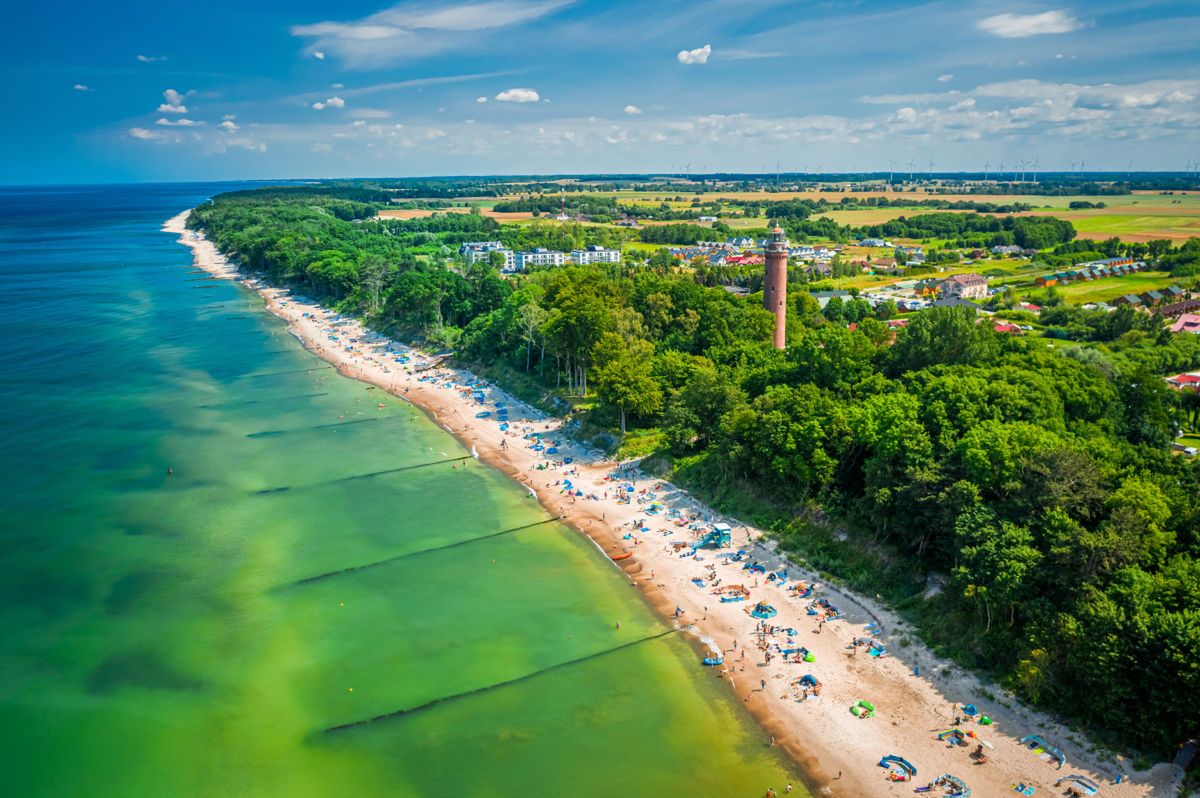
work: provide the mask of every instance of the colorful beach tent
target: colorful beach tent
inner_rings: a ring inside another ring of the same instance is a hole
[[[1084,776],[1077,774],[1073,774],[1062,778],[1055,782],[1055,787],[1065,784],[1075,787],[1087,795],[1096,795],[1100,788],[1094,781]]]
[[[899,771],[906,774],[911,777],[917,775],[917,769],[905,759],[894,755],[888,755],[881,758],[879,765],[882,767]]]
[[[1019,740],[1020,744],[1026,747],[1039,756],[1049,761],[1056,763],[1060,770],[1066,763],[1066,757],[1061,750],[1048,744],[1044,739],[1037,735],[1029,735]]]
[[[937,741],[943,741],[959,745],[966,745],[966,734],[962,731],[958,729],[951,729],[939,733],[937,736]]]
[[[765,602],[759,602],[750,614],[754,617],[761,619],[769,619],[777,615],[777,610],[771,605]]]
[[[942,787],[946,795],[958,798],[968,798],[971,794],[971,790],[964,781],[948,773],[940,776],[934,781],[934,785]]]
[[[850,712],[857,717],[861,717],[871,718],[875,716],[875,707],[871,702],[864,700],[860,700],[850,707]]]

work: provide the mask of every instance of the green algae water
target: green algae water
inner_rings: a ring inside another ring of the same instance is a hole
[[[755,796],[799,778],[773,751],[683,639],[654,617],[626,581],[588,542],[552,520],[520,487],[473,461],[395,470],[468,455],[454,439],[405,403],[342,377],[303,349],[252,293],[192,270],[189,251],[158,230],[165,219],[234,184],[0,190],[0,405],[5,431],[0,449],[5,488],[0,499],[0,754],[5,796],[435,796],[620,795]]]

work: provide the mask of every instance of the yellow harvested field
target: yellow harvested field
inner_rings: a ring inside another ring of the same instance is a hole
[[[452,207],[441,209],[387,209],[379,212],[379,218],[398,219],[404,220],[429,217],[437,213],[468,213],[473,209],[462,207]],[[480,214],[503,222],[509,222],[533,218],[531,212],[498,212],[487,210],[481,210]]]

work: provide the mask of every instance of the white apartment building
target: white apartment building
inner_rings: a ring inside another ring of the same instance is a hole
[[[610,263],[620,263],[621,255],[620,250],[610,249],[596,245],[590,245],[585,249],[571,251],[571,259],[575,264]]]
[[[559,251],[553,251],[542,248],[536,248],[529,251],[515,253],[514,265],[517,271],[523,271],[532,266],[563,266],[566,260],[566,254]]]
[[[490,262],[490,253],[499,251],[504,257],[504,271],[512,271],[515,267],[515,259],[513,251],[504,247],[500,241],[490,241],[488,242],[468,242],[461,245],[459,251],[465,258],[470,265],[476,262]]]

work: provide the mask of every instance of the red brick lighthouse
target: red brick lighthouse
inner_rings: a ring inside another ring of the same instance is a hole
[[[775,315],[775,324],[773,343],[776,349],[784,349],[786,342],[786,298],[788,243],[781,228],[776,226],[770,233],[765,254],[764,291],[764,307]]]

